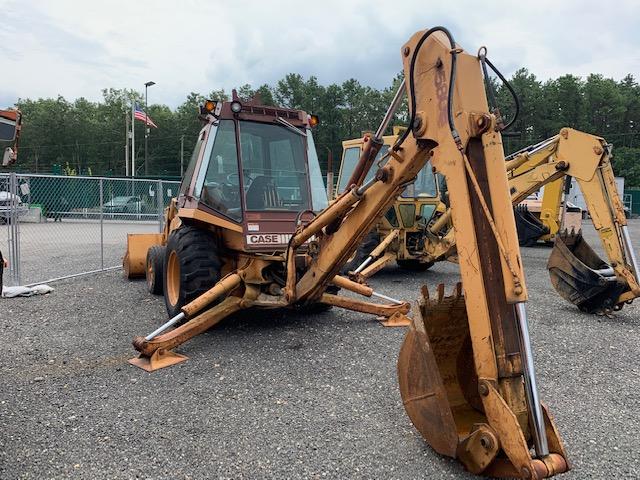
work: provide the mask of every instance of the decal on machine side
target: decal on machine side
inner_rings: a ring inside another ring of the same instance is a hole
[[[265,233],[263,234],[250,234],[246,235],[246,241],[248,245],[286,245],[289,241],[292,236],[291,234]]]
[[[246,243],[249,245],[287,245],[293,234],[275,233],[264,233],[262,234],[246,234]],[[315,239],[315,236],[304,242],[307,243],[310,241]]]

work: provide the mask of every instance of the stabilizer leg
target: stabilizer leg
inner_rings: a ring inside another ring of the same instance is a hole
[[[148,372],[152,372],[159,369],[167,367],[186,361],[189,357],[173,352],[162,349],[158,349],[149,357],[142,354],[137,357],[133,358],[128,361],[131,364]]]
[[[177,363],[183,360],[176,360],[177,354],[168,351],[207,330],[218,323],[231,314],[239,310],[250,306],[250,302],[236,296],[227,298],[219,304],[200,314],[174,330],[156,337],[151,340],[147,340],[143,337],[136,337],[132,342],[135,349],[142,353],[139,357],[129,360],[132,365],[151,371]],[[171,356],[172,361],[168,360]]]
[[[410,320],[406,315],[410,310],[410,304],[406,302],[398,304],[376,304],[342,296],[324,293],[320,300],[323,303],[354,311],[376,315],[385,319],[382,323],[385,326],[393,327],[400,326],[404,327],[410,324]]]
[[[386,327],[406,327],[410,326],[412,322],[410,318],[400,312],[397,312],[381,321],[381,324]]]

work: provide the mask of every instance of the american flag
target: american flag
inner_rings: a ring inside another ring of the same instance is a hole
[[[134,118],[143,122],[147,121],[147,126],[152,126],[150,127],[158,128],[157,126],[148,115],[145,115],[145,113],[136,102],[134,113]]]

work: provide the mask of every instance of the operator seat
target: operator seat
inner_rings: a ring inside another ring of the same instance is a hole
[[[262,210],[268,208],[276,208],[281,207],[281,202],[276,188],[271,177],[263,176],[258,176],[253,180],[246,193],[246,208],[249,210]]]

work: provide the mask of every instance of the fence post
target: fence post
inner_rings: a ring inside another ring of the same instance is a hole
[[[104,270],[104,199],[103,180],[104,179],[100,178],[99,183],[99,194],[100,216],[100,243],[101,265],[101,270]]]
[[[163,222],[164,218],[163,216],[164,202],[163,198],[164,194],[163,189],[163,184],[162,180],[158,180],[157,185],[157,200],[158,214],[159,232],[162,233],[163,229]]]
[[[15,172],[11,172],[9,176],[9,217],[8,215],[10,237],[9,242],[10,279],[14,285],[20,285],[21,281],[20,262],[20,244],[18,220],[19,216],[19,203],[16,197],[18,189],[17,182],[17,178]]]

